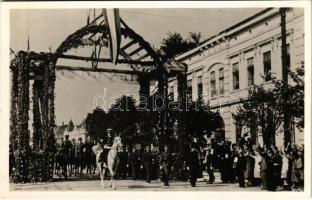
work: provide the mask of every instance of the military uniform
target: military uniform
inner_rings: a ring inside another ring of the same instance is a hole
[[[171,165],[172,161],[171,163],[172,158],[170,153],[166,152],[163,152],[160,157],[160,166],[162,167],[161,172],[163,181],[165,186],[169,186],[169,176]]]
[[[132,179],[135,180],[137,177],[137,170],[138,154],[135,152],[131,152],[129,156],[129,161],[131,168]]]
[[[152,157],[152,153],[150,151],[146,151],[145,153],[144,151],[142,162],[143,160],[144,170],[145,168],[146,181],[149,182],[150,182],[151,174]]]
[[[195,187],[196,185],[197,178],[199,169],[200,169],[199,162],[199,158],[198,151],[195,149],[189,153],[188,160],[188,164],[190,172],[190,182],[192,187]]]

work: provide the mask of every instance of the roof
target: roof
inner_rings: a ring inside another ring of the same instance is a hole
[[[268,17],[269,17],[273,14],[274,15],[278,12],[271,12],[275,10],[274,8],[266,8],[261,11],[237,23],[229,27],[214,35],[200,43],[198,46],[192,49],[178,55],[175,58],[177,61],[185,59],[185,58],[194,54],[200,51],[201,51],[201,49],[214,42],[217,41],[217,38],[220,39],[228,37],[234,33],[238,32],[237,31],[245,29],[251,25],[258,22],[259,20],[255,18],[257,18],[261,16]]]

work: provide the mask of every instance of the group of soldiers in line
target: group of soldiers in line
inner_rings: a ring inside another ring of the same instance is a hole
[[[162,154],[158,151],[152,151],[150,146],[140,149],[134,147],[130,149],[128,145],[123,147],[118,154],[120,160],[116,176],[117,178],[126,179],[130,177],[132,180],[145,179],[149,184],[151,180],[156,180],[161,178],[165,186],[169,186],[169,180],[173,178],[174,174],[170,173],[176,170],[173,168],[179,168],[182,166],[175,166],[174,154],[170,152],[168,146],[164,146]],[[73,138],[70,142],[68,135],[66,135],[65,140],[61,139],[57,146],[57,152],[55,156],[55,174],[65,178],[73,175],[82,177],[89,177],[84,175],[84,171],[88,175],[95,174],[96,168],[96,159],[95,155],[92,151],[92,147],[97,143],[87,136],[85,143],[82,142],[82,138],[78,138],[78,143]],[[197,152],[193,159],[188,166],[199,166],[199,161]],[[112,137],[108,137],[106,141],[101,140],[100,142],[102,146],[111,145]],[[196,175],[198,172],[198,168],[194,167],[190,168]],[[185,164],[184,170],[189,169]],[[194,180],[191,186],[195,186]]]
[[[283,151],[274,146],[266,147],[255,146],[251,139],[247,137],[242,137],[238,144],[231,144],[230,142],[222,140],[217,141],[212,139],[202,144],[192,142],[182,163],[177,162],[177,154],[171,153],[169,147],[165,145],[162,152],[152,150],[149,145],[142,149],[132,148],[128,146],[123,146],[118,155],[120,160],[119,166],[117,172],[116,177],[122,179],[126,179],[130,177],[134,180],[139,179],[144,179],[148,182],[159,179],[163,181],[165,186],[169,186],[169,179],[189,180],[192,187],[196,186],[197,178],[202,177],[205,170],[209,178],[207,183],[211,184],[215,182],[215,173],[220,173],[222,182],[227,183],[239,183],[240,187],[258,186],[262,185],[262,189],[273,191],[281,187],[284,189],[299,188],[303,188],[304,155],[302,147],[292,146],[288,145]],[[95,155],[92,151],[92,146],[96,143],[88,136],[84,144],[80,137],[77,144],[73,139],[71,143],[66,136],[65,141],[61,141],[56,156],[56,173],[63,174],[65,178],[73,174],[82,176],[85,169],[87,174],[95,173],[96,165]],[[176,172],[181,172],[182,176],[178,177]]]
[[[75,139],[69,140],[69,135],[65,135],[65,140],[61,139],[60,143],[57,144],[57,151],[55,155],[55,174],[63,176],[66,180],[68,176],[76,175],[83,176],[83,171],[86,169],[87,174],[95,173],[96,164],[95,166],[96,159],[94,153],[92,152],[92,148],[94,145],[94,143],[89,136],[83,144],[82,138],[78,138],[77,143]]]

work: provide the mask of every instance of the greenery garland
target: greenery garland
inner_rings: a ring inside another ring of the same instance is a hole
[[[13,90],[11,94],[11,112],[15,112],[10,120],[17,120],[14,122],[11,121],[11,141],[13,145],[14,165],[13,177],[13,181],[19,183],[25,183],[30,181],[29,172],[30,163],[29,161],[31,153],[29,142],[29,137],[28,122],[29,118],[28,114],[29,108],[29,60],[27,54],[24,52],[19,52],[11,66],[13,74],[12,87]]]
[[[24,183],[32,181],[51,181],[53,178],[53,174],[55,147],[54,129],[55,125],[54,91],[55,77],[55,57],[51,54],[39,54],[32,52],[28,53],[20,51],[11,62],[12,81],[11,92],[11,101],[10,146],[10,170],[12,174],[13,181],[17,183]],[[44,80],[34,80],[32,102],[33,100],[33,127],[34,131],[33,138],[33,152],[31,152],[28,124],[29,118],[28,114],[29,108],[29,94],[30,68],[36,77],[42,76]],[[40,141],[42,141],[42,145],[39,145]]]
[[[34,80],[33,87],[33,94],[32,98],[33,106],[33,125],[32,123],[33,129],[33,150],[35,151],[40,149],[41,144],[42,128],[40,110],[39,97],[43,95],[41,93],[42,81],[38,80]]]

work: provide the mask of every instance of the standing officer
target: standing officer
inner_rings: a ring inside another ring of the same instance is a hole
[[[191,146],[191,150],[188,157],[188,163],[190,174],[190,182],[192,187],[195,187],[196,185],[197,178],[198,174],[199,169],[200,171],[199,160],[199,154],[195,147],[196,144],[192,143]]]
[[[164,185],[165,186],[169,186],[169,175],[171,164],[171,155],[168,151],[168,148],[165,144],[164,148],[164,152],[161,154],[160,159],[160,171],[161,169]]]
[[[69,161],[70,159],[70,153],[73,147],[71,142],[69,140],[69,135],[65,135],[64,148],[64,154],[65,160],[64,158],[65,164],[64,162],[65,166],[64,165],[65,169],[64,174],[66,180],[67,178],[67,169],[70,163]]]
[[[123,151],[119,153],[120,162],[119,167],[120,170],[117,171],[119,171],[119,175],[124,179],[128,178],[127,177],[127,171],[128,155],[128,149],[125,145],[122,150]]]
[[[137,156],[138,158],[136,151],[136,150],[133,146],[132,151],[132,152],[129,156],[129,161],[131,168],[132,180],[136,180],[137,176],[137,172],[136,174],[137,170],[136,168],[137,164]]]
[[[150,148],[150,146],[146,146],[146,150],[143,155],[143,159],[142,159],[145,170],[146,180],[149,184],[150,182],[151,171],[152,159],[152,154]]]
[[[77,163],[78,173],[81,177],[82,178],[84,166],[83,154],[84,152],[83,153],[84,148],[84,144],[82,143],[82,139],[80,136],[78,139],[78,142],[75,149],[76,159],[77,157]]]

